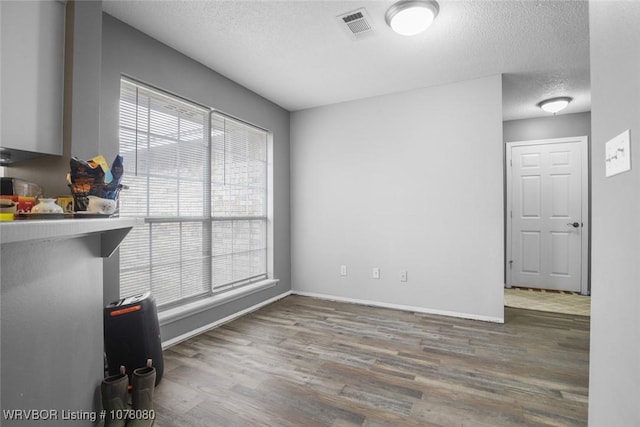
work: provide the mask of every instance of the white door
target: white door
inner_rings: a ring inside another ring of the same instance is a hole
[[[586,137],[509,144],[507,148],[508,169],[507,174],[507,222],[508,228],[507,285],[571,291],[586,293],[586,257],[587,185],[587,154]]]

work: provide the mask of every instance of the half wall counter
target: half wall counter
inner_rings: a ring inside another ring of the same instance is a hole
[[[31,425],[66,426],[71,425],[84,426],[95,425],[94,419],[99,417],[99,386],[104,375],[103,342],[103,260],[114,252],[132,227],[142,224],[142,220],[130,218],[101,218],[97,219],[27,220],[0,223],[0,362],[2,425]],[[38,422],[33,417],[46,417]],[[29,416],[33,421],[24,423]]]

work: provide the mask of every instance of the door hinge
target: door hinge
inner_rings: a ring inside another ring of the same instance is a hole
[[[513,265],[513,260],[509,260],[509,268],[511,269]]]

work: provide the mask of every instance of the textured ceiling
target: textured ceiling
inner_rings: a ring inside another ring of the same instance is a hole
[[[586,1],[554,0],[440,1],[440,13],[432,27],[420,35],[408,38],[393,33],[385,24],[384,13],[394,1],[340,1],[336,0],[240,1],[219,0],[163,1],[103,0],[104,11],[200,62],[290,111],[504,73],[504,120],[546,116],[535,104],[544,98],[568,95],[575,100],[563,113],[590,111],[588,21],[588,5]],[[340,24],[336,16],[364,7],[370,16],[375,32],[368,37],[356,41]]]

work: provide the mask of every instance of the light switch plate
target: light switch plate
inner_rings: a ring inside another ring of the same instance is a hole
[[[630,138],[629,130],[626,131],[606,142],[605,147],[605,167],[606,177],[610,177],[621,173],[631,169]]]

